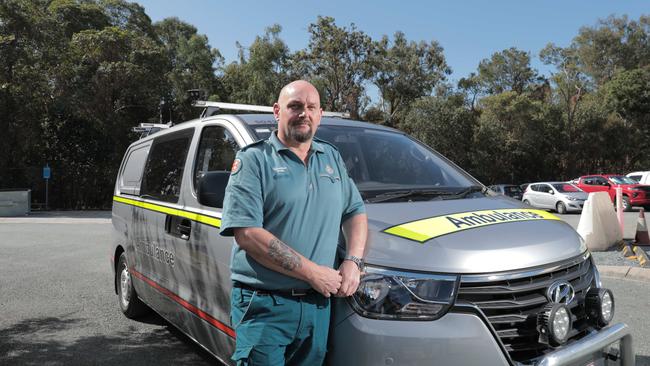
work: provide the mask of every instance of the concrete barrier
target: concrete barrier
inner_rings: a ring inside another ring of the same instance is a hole
[[[615,211],[608,193],[604,192],[594,192],[589,194],[588,198],[584,205],[577,229],[578,233],[582,236],[585,241],[587,247],[592,251],[604,251],[621,242],[623,237],[621,229],[619,225]]]
[[[6,190],[0,191],[0,217],[17,216],[24,216],[30,214],[31,194],[31,190]]]

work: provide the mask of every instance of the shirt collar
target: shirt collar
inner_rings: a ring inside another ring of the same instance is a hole
[[[269,138],[269,140],[271,144],[278,152],[284,150],[289,150],[289,148],[281,142],[277,136],[277,130],[272,132]],[[318,142],[314,139],[312,139],[312,143],[310,149],[311,150],[316,152],[323,153],[324,151],[323,145],[319,142]]]

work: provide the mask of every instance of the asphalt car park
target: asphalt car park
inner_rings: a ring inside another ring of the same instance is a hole
[[[126,319],[120,311],[113,289],[106,242],[110,239],[110,212],[77,214],[73,213],[38,215],[26,218],[0,219],[0,267],[3,271],[0,284],[0,365],[23,365],[27,364],[60,365],[113,364],[132,365],[215,364],[215,360],[157,315],[151,315],[137,321]],[[603,278],[604,285],[612,289],[617,301],[615,321],[626,322],[632,329],[638,365],[650,365],[650,321],[646,314],[650,298],[650,284],[628,279]],[[626,237],[633,236],[637,213],[626,213]],[[576,228],[580,215],[561,215]]]

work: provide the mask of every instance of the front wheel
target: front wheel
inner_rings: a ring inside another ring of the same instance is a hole
[[[563,202],[558,202],[556,205],[556,210],[558,214],[566,214],[567,211],[566,206]]]
[[[624,212],[628,212],[632,211],[632,206],[630,202],[629,197],[625,196],[623,196],[622,199],[622,208]],[[618,206],[616,203],[616,199],[614,202],[615,210],[616,210]]]
[[[531,206],[529,200],[525,199],[522,201],[524,205]]]
[[[632,211],[632,206],[628,197],[627,196],[623,196],[622,201],[623,210],[624,212],[628,212]]]
[[[119,304],[122,311],[126,317],[134,319],[148,313],[150,310],[139,298],[133,286],[131,275],[128,268],[126,253],[122,253],[119,258],[115,281],[117,282]]]

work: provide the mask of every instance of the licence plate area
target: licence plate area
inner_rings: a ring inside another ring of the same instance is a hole
[[[589,356],[578,362],[568,364],[571,366],[616,366],[620,365],[619,358],[619,354],[618,349],[609,346],[604,349]],[[617,342],[613,344],[619,344]]]

